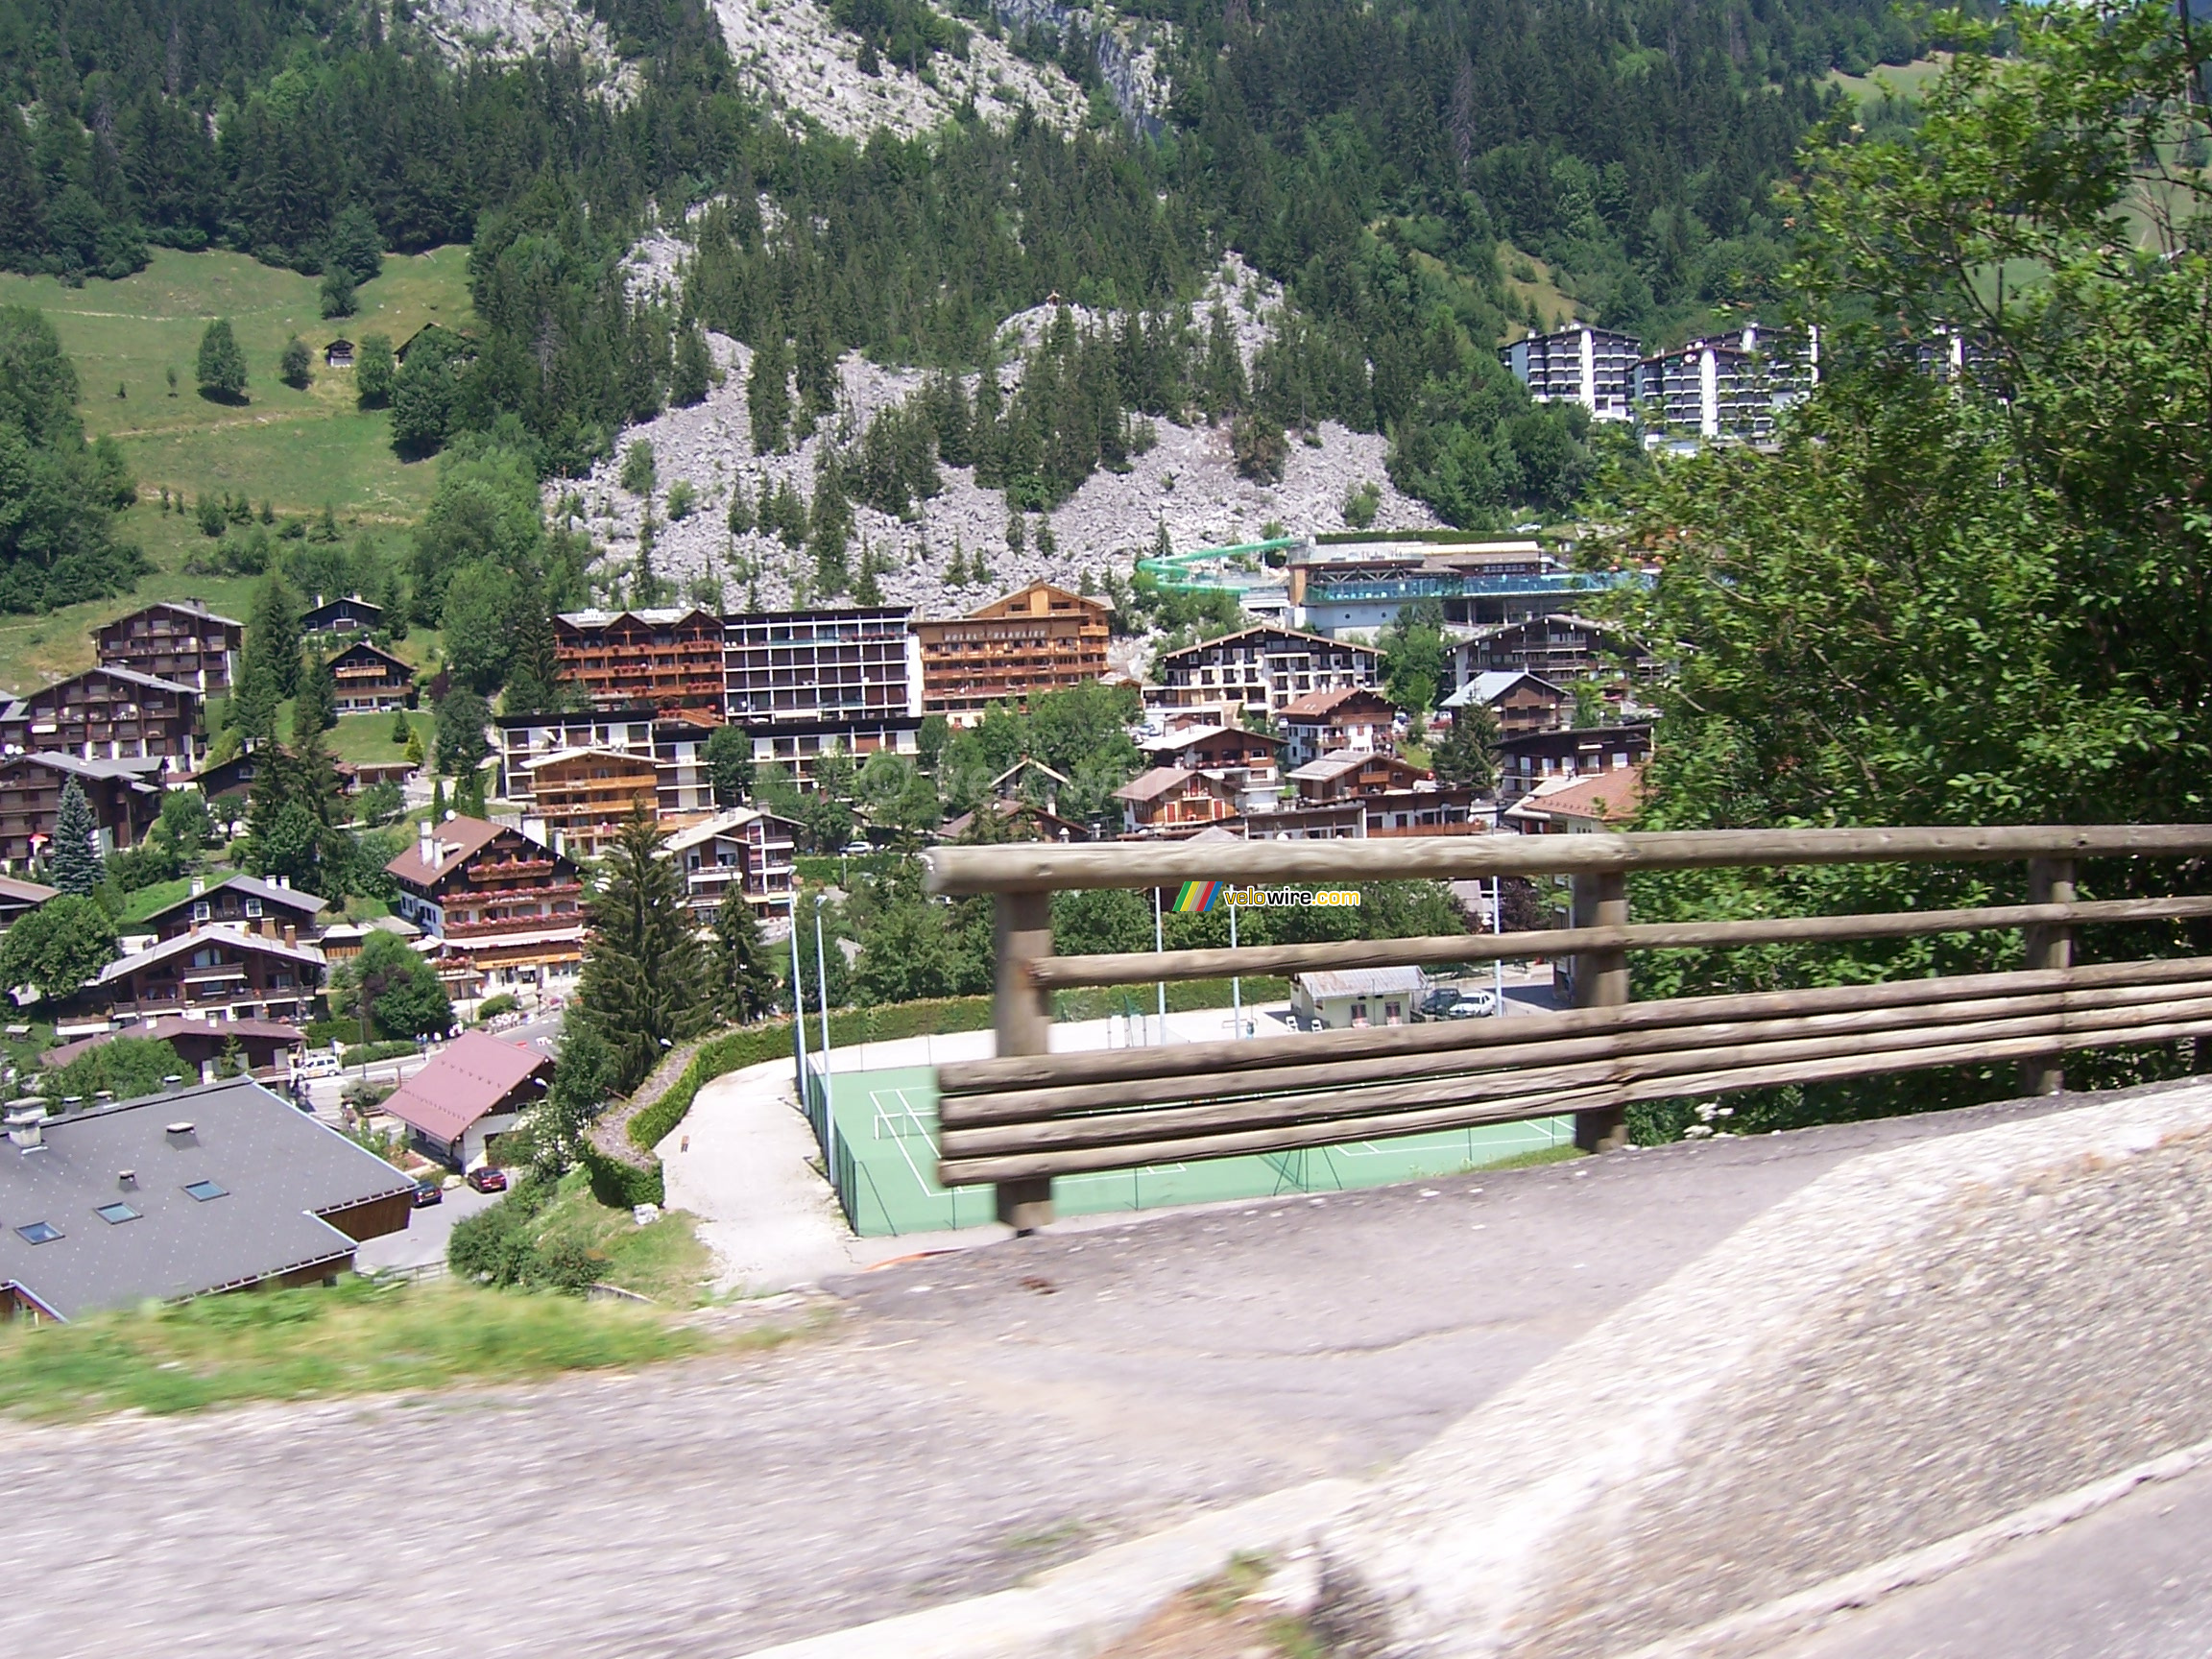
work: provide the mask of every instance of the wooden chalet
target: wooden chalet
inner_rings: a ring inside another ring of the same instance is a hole
[[[453,981],[511,989],[571,979],[580,967],[585,926],[581,874],[572,859],[514,829],[454,814],[439,825],[423,824],[420,840],[385,867],[399,888],[398,914],[439,943],[433,959]]]
[[[124,668],[195,689],[204,696],[227,694],[235,682],[244,636],[243,623],[218,614],[193,600],[156,602],[92,630],[96,660],[101,665]]]
[[[204,750],[202,730],[202,695],[196,688],[129,668],[103,664],[60,680],[0,709],[0,744],[11,750],[76,756],[86,760],[157,759],[168,772],[189,774]]]
[[[406,708],[415,684],[415,669],[395,655],[363,639],[355,639],[328,661],[335,690],[337,710],[340,714],[387,713]]]

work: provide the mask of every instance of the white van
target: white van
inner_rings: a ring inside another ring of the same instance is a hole
[[[294,1082],[342,1075],[342,1064],[336,1053],[330,1050],[319,1050],[295,1058],[290,1069],[290,1076]]]

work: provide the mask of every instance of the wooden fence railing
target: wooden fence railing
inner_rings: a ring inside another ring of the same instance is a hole
[[[993,1184],[999,1218],[1024,1230],[1050,1220],[1052,1176],[1305,1147],[1573,1113],[1577,1144],[1595,1152],[1623,1143],[1623,1110],[1634,1102],[1942,1067],[2019,1061],[2025,1094],[2060,1090],[2064,1052],[2212,1036],[2212,956],[2073,964],[2076,927],[2212,917],[2212,895],[2082,902],[2076,898],[2077,860],[2212,855],[2212,825],[1751,830],[1421,839],[942,848],[924,854],[930,892],[996,896],[996,1059],[940,1067],[940,1178],[946,1186]],[[1570,959],[1575,1008],[1536,1018],[1449,1022],[1099,1052],[1048,1053],[1051,993],[1062,988],[1512,957]],[[1542,931],[1074,956],[1052,952],[1050,896],[1061,889],[1169,888],[1193,879],[1262,886],[1566,875],[1573,880],[1571,926]],[[2029,902],[1935,911],[1630,925],[1625,881],[1630,871],[1853,863],[1958,863],[2025,861]],[[1893,982],[1630,1003],[1628,951],[1849,941],[2008,928],[2026,935],[2022,969]]]

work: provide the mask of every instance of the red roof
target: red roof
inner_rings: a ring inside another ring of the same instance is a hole
[[[1365,697],[1394,716],[1397,708],[1386,699],[1361,686],[1307,692],[1285,706],[1280,712],[1279,718],[1289,720],[1324,720],[1346,703]]]
[[[466,1129],[492,1112],[530,1077],[551,1067],[551,1058],[532,1048],[509,1043],[478,1030],[461,1035],[382,1103],[381,1109],[434,1139],[448,1143],[459,1140]]]

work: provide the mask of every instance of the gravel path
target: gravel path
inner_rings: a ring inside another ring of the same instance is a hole
[[[1027,1238],[898,1264],[836,1285],[848,1312],[818,1336],[771,1353],[544,1385],[54,1429],[0,1428],[0,1505],[29,1522],[38,1592],[0,1603],[0,1653],[118,1655],[219,1637],[227,1655],[589,1653],[718,1656],[1010,1584],[1045,1565],[1189,1512],[1322,1475],[1367,1473],[1401,1455],[1761,1211],[1856,1151],[1993,1122],[2005,1108],[1749,1141],[1719,1142],[1410,1188],[1247,1205]]]

